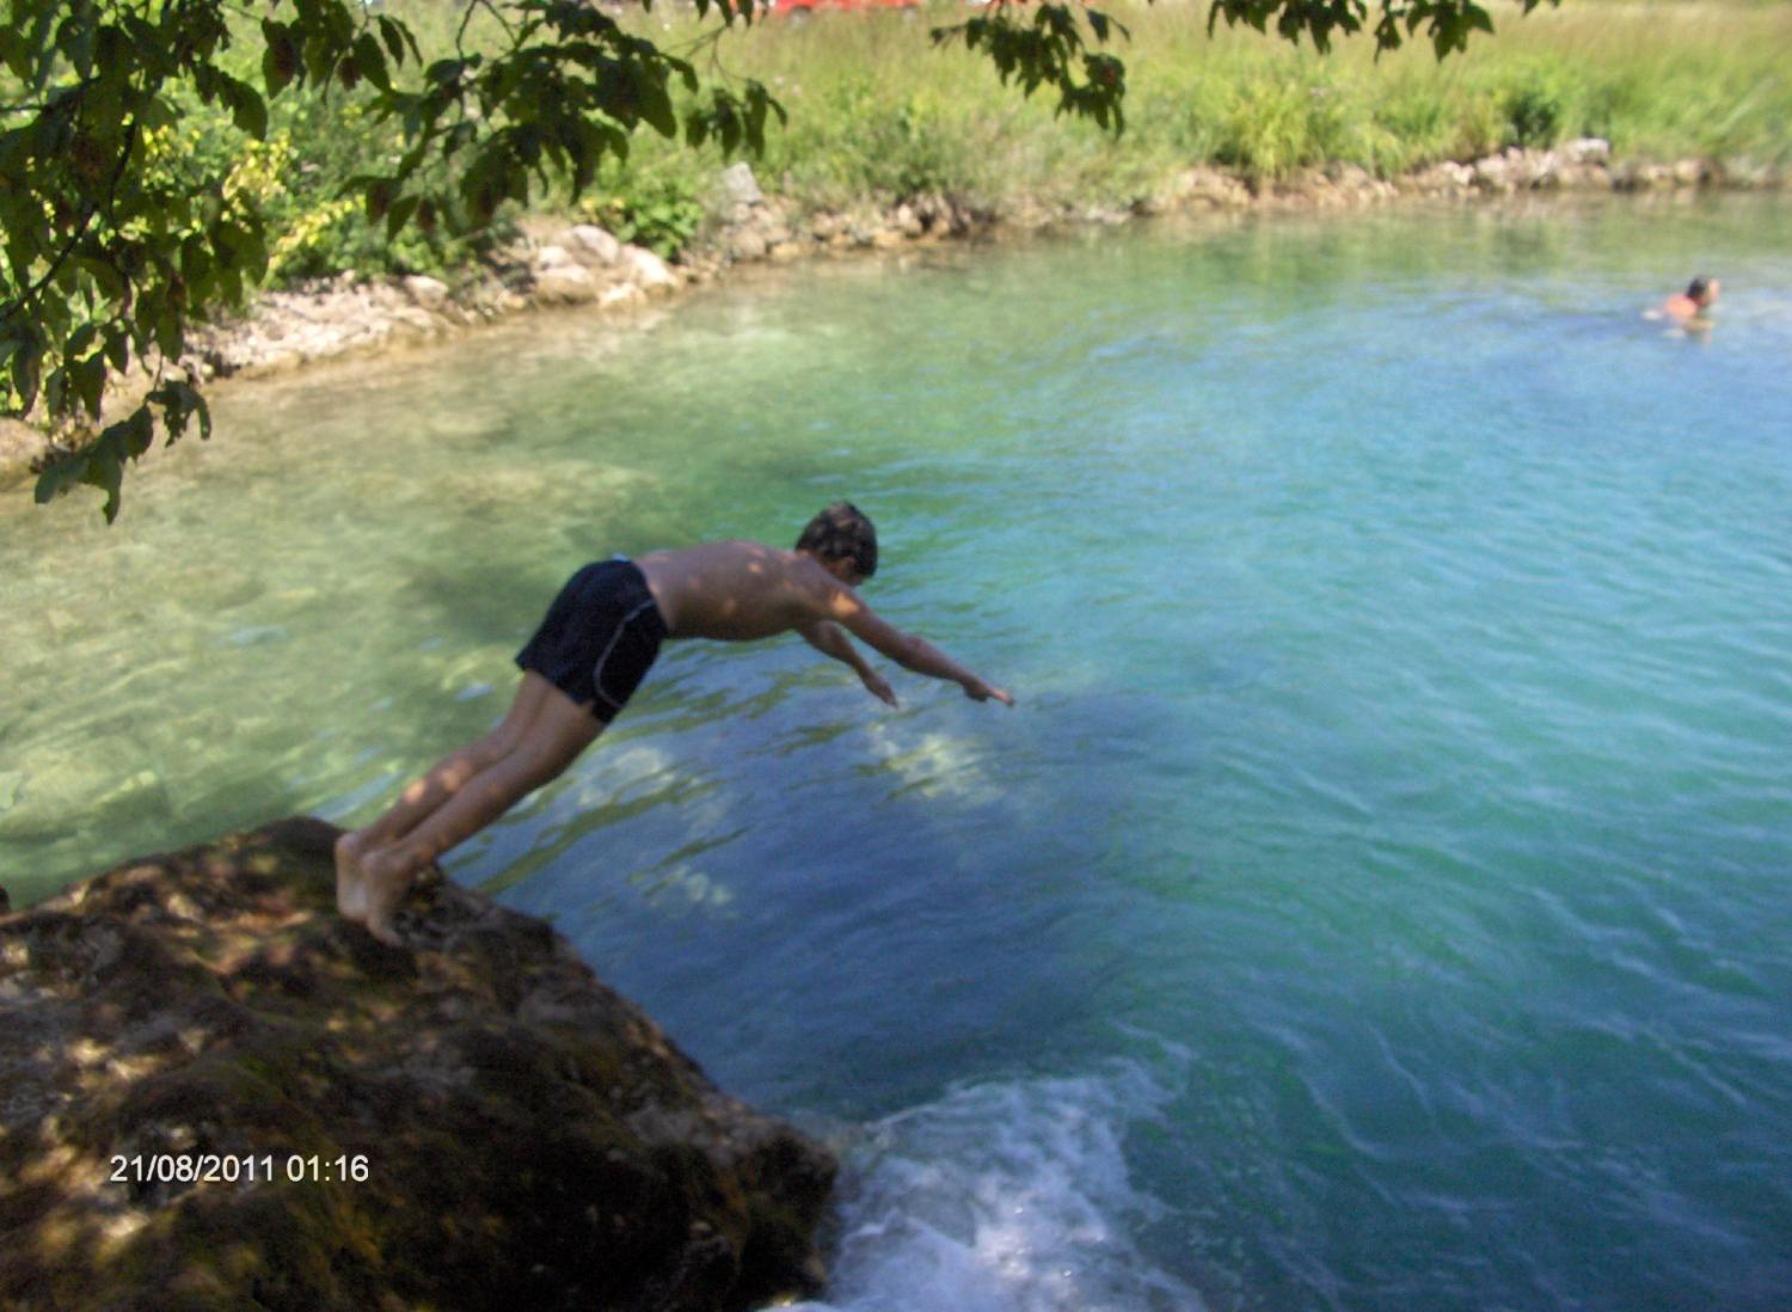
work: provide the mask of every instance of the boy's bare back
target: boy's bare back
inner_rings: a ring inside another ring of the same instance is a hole
[[[800,628],[825,619],[846,620],[852,610],[864,608],[844,582],[808,554],[737,540],[706,543],[683,549],[652,552],[637,559],[671,637],[751,641]]]

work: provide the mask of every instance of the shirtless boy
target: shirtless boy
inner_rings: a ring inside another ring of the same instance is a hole
[[[872,522],[847,501],[824,508],[806,527],[792,551],[744,541],[724,541],[587,565],[567,583],[516,661],[524,674],[508,714],[491,733],[445,758],[403,792],[398,803],[375,822],[339,838],[335,850],[338,910],[389,944],[399,944],[392,918],[421,871],[435,859],[488,825],[526,795],[561,774],[623,708],[668,637],[751,641],[794,630],[819,651],[852,667],[872,696],[896,706],[891,686],[860,656],[848,633],[912,672],[959,684],[972,700],[1014,704],[1008,692],[987,683],[925,641],[889,625],[862,602],[853,590],[876,571],[877,547]]]
[[[1721,285],[1718,280],[1701,275],[1692,279],[1685,291],[1670,297],[1662,306],[1663,312],[1683,325],[1691,325],[1706,319],[1706,313],[1718,297]]]

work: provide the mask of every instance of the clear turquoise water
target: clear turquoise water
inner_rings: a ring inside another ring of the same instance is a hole
[[[157,458],[108,532],[89,508],[1,505],[0,871],[26,900],[108,862],[297,810],[362,819],[404,778],[502,713],[515,650],[564,576],[589,557],[728,534],[787,540],[820,502],[850,495],[880,521],[886,562],[867,599],[1019,694],[1012,713],[896,672],[904,707],[891,713],[799,643],[672,646],[623,720],[566,777],[449,860],[452,875],[556,921],[606,979],[644,1004],[725,1087],[831,1138],[848,1164],[833,1235],[833,1307],[856,1309],[1780,1309],[1792,1302],[1792,948],[1792,206],[1738,198],[1695,205],[1418,214],[1141,233],[803,270],[710,293],[628,324],[563,318],[220,395],[218,437]],[[1710,339],[1675,337],[1637,311],[1701,269],[1727,286]]]

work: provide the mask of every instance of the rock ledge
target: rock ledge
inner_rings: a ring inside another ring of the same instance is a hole
[[[32,1309],[739,1309],[820,1287],[814,1236],[836,1169],[827,1151],[719,1092],[641,1011],[603,986],[550,926],[438,880],[400,920],[410,948],[389,950],[334,914],[329,825],[296,818],[183,852],[126,864],[0,922],[0,1307]]]

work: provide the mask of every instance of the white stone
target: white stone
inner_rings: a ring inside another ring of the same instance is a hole
[[[623,246],[620,255],[620,263],[632,281],[648,291],[671,289],[677,285],[677,280],[663,260],[651,251],[631,244]]]
[[[621,245],[617,238],[602,228],[588,224],[581,224],[570,229],[567,236],[579,251],[601,265],[613,265],[620,255]]]
[[[730,234],[727,240],[727,247],[730,257],[736,261],[749,261],[761,259],[767,254],[768,243],[765,237],[756,229],[748,227],[736,231]]]
[[[1500,155],[1493,155],[1476,161],[1473,167],[1473,173],[1476,179],[1488,186],[1499,187],[1510,185],[1512,162]]]
[[[1611,148],[1608,140],[1592,137],[1585,137],[1571,141],[1560,147],[1561,154],[1572,163],[1580,164],[1605,163],[1609,161]]]
[[[732,204],[743,205],[756,205],[764,202],[764,196],[749,166],[744,160],[730,166],[721,172],[720,181],[725,198]]]
[[[434,278],[422,275],[410,275],[402,280],[403,289],[417,305],[430,310],[439,308],[447,298],[448,288],[444,283]]]
[[[582,266],[569,263],[545,267],[538,272],[534,291],[536,299],[545,303],[579,303],[594,300],[599,290],[590,272]]]
[[[535,261],[537,267],[545,270],[565,266],[573,263],[572,257],[563,246],[550,244],[542,247],[536,254]]]

